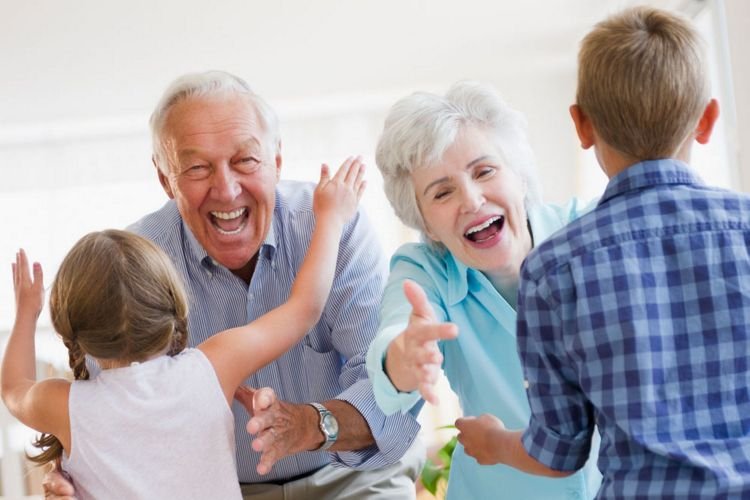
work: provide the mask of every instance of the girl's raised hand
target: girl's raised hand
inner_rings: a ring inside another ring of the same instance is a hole
[[[12,265],[13,278],[16,304],[16,316],[29,315],[36,319],[39,315],[43,307],[44,301],[44,296],[43,273],[41,265],[37,262],[33,263],[33,272],[30,272],[28,260],[24,250],[20,249],[16,254],[16,261]]]
[[[329,167],[324,163],[321,167],[321,173],[319,182],[314,194],[313,209],[318,220],[324,217],[337,218],[343,224],[349,221],[356,212],[358,203],[366,186],[364,178],[365,167],[361,156],[347,158],[333,177],[330,177]]]

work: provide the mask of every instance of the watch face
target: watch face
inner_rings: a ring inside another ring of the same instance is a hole
[[[330,414],[325,415],[323,419],[323,424],[329,436],[333,437],[337,436],[339,429],[338,423],[334,416]]]

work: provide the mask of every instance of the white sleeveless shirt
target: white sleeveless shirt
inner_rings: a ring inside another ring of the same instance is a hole
[[[63,455],[62,468],[72,476],[77,498],[82,499],[241,499],[235,463],[234,420],[211,364],[202,352],[196,349],[187,349],[175,357],[163,356],[127,367],[104,370],[93,380],[72,382],[69,399],[69,410],[71,430],[71,455]]]

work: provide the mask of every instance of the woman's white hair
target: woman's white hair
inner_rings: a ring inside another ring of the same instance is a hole
[[[162,171],[166,172],[163,162],[165,152],[163,140],[164,129],[171,109],[174,105],[188,98],[215,97],[237,95],[246,96],[253,105],[260,121],[264,128],[270,146],[277,154],[280,148],[280,136],[278,119],[274,111],[260,96],[253,92],[250,86],[241,78],[224,71],[213,70],[202,72],[190,73],[180,76],[170,84],[160,99],[149,120],[152,138],[154,161]]]
[[[541,201],[540,185],[537,179],[534,156],[525,133],[526,125],[524,117],[505,103],[493,87],[475,82],[464,81],[454,84],[444,96],[423,92],[417,92],[400,100],[391,108],[385,121],[384,128],[376,149],[376,163],[383,177],[385,193],[398,217],[407,225],[420,231],[427,240],[425,225],[418,206],[411,175],[415,169],[428,168],[439,162],[448,148],[454,143],[460,132],[470,125],[485,132],[497,148],[502,165],[513,169],[524,179],[527,189],[525,204],[527,208]]]

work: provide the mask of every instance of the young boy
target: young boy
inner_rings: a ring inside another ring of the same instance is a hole
[[[518,302],[518,343],[527,378],[532,415],[527,430],[510,432],[496,421],[492,432],[460,435],[467,452],[483,463],[499,462],[536,474],[566,475],[584,466],[596,424],[602,437],[598,465],[604,475],[598,498],[750,498],[750,197],[705,186],[688,166],[692,141],[707,142],[718,114],[717,101],[710,99],[699,38],[687,21],[662,11],[641,7],[620,13],[597,25],[583,42],[579,56],[577,104],[570,109],[583,148],[594,147],[599,164],[611,180],[595,210],[567,226],[532,252],[524,264]]]

